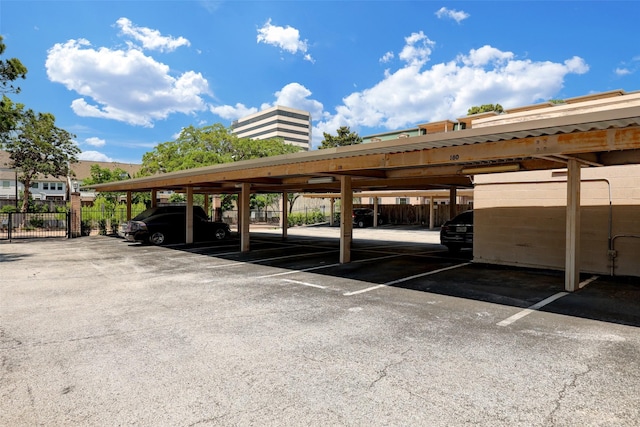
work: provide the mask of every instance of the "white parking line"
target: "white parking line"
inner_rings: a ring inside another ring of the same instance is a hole
[[[586,280],[585,280],[579,284],[579,288],[582,288],[591,283],[599,278],[599,276],[595,276],[595,275],[590,278]]]
[[[289,255],[285,256],[260,259],[249,261],[236,261],[231,263],[211,266],[206,268],[211,269],[225,267],[231,267],[240,266],[248,264],[258,264],[264,262],[284,259],[291,258],[309,256],[334,252],[333,249],[329,251],[317,252],[313,253],[299,254]],[[237,255],[237,252],[233,253]],[[268,275],[263,277],[269,277]]]
[[[502,321],[497,323],[498,326],[507,326],[524,317],[539,309],[552,302],[564,296],[570,294],[567,292],[560,292],[547,298],[527,308]]]
[[[334,263],[336,264],[331,264],[312,267],[305,269],[298,270],[294,270],[278,273],[262,276],[257,277],[257,279],[279,276],[283,275],[294,274],[302,272],[314,271],[315,270],[333,267],[343,265],[339,263]],[[402,256],[407,254],[392,254],[394,255],[389,255],[375,258],[365,259],[354,261],[350,264],[363,263]]]
[[[305,286],[317,288],[322,289],[326,289],[326,287],[324,286],[314,284],[300,281],[287,279],[281,279],[284,281],[289,283],[298,284]]]
[[[359,294],[375,290],[380,288],[389,286],[393,285],[418,278],[427,276],[439,273],[445,271],[469,265],[472,263],[463,263],[452,266],[419,274],[404,278],[399,279],[379,285],[357,291],[344,293],[343,296],[350,296]]]
[[[529,307],[502,321],[497,323],[498,326],[507,326],[539,309],[564,296],[569,294],[569,292],[559,292]],[[584,281],[579,284],[579,289],[598,279],[600,276],[592,276],[592,277]]]
[[[340,266],[342,264],[336,263],[335,264],[331,264],[313,267],[307,268],[308,269],[294,270],[289,270],[284,272],[271,274],[257,277],[257,279],[261,279],[266,278],[279,276],[299,273],[301,272],[305,272],[312,271],[325,268]]]

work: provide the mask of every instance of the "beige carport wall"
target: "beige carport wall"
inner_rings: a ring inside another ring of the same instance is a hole
[[[538,170],[568,167],[566,224],[566,290],[577,290],[579,280],[580,168],[640,162],[640,94],[619,96],[616,103],[590,103],[586,109],[580,109],[578,104],[560,115],[531,117],[523,121],[367,144],[308,152],[206,167],[92,186],[96,191],[153,191],[167,189],[186,193],[190,202],[194,193],[220,194],[225,193],[239,193],[241,215],[240,242],[242,252],[249,251],[249,193],[340,192],[343,203],[340,237],[340,263],[350,262],[352,226],[349,214],[354,191],[385,189],[452,189],[471,186],[473,174],[519,170]],[[191,219],[187,217],[188,242],[192,242]]]

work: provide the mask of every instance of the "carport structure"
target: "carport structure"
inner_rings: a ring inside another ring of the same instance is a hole
[[[283,224],[287,223],[287,193],[339,193],[342,201],[340,224],[340,263],[349,263],[351,258],[352,226],[351,216],[353,195],[359,191],[449,189],[452,199],[457,188],[472,188],[474,174],[567,168],[567,185],[565,283],[566,291],[578,290],[580,257],[580,194],[581,168],[640,163],[640,94],[634,93],[599,100],[541,109],[523,116],[519,113],[498,116],[491,120],[473,124],[473,128],[379,142],[223,164],[91,186],[94,190],[127,192],[129,207],[132,192],[156,192],[160,189],[186,193],[187,206],[193,205],[193,194],[238,194],[240,250],[246,252],[250,250],[249,227],[249,202],[251,193],[279,193],[283,195]],[[192,210],[187,208],[187,244],[193,241]],[[286,226],[282,235],[286,238]]]

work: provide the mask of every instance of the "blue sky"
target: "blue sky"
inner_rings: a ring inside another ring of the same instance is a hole
[[[415,126],[420,123],[462,117],[471,106],[497,102],[506,108],[618,89],[629,92],[640,90],[639,2],[631,1],[323,1],[170,1],[54,1],[0,0],[0,30],[7,48],[3,58],[17,57],[29,68],[27,79],[21,82],[22,93],[10,97],[36,111],[54,113],[57,125],[75,134],[82,159],[136,163],[157,144],[173,140],[183,127],[221,123],[228,127],[233,120],[277,104],[306,110],[312,113],[314,146],[320,143],[323,132],[333,133],[344,124],[362,136]]]

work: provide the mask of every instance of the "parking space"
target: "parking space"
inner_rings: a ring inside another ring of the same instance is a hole
[[[637,280],[583,276],[583,289],[570,295],[564,292],[563,273],[473,264],[469,251],[453,256],[438,244],[437,233],[422,229],[354,229],[353,262],[340,265],[337,229],[310,227],[290,230],[284,242],[278,230],[255,230],[251,237],[251,252],[241,254],[237,240],[207,245],[157,247],[129,243],[110,237],[0,244],[0,402],[0,425],[52,424],[77,425],[442,425],[636,425],[640,415],[640,366],[640,286]]]

